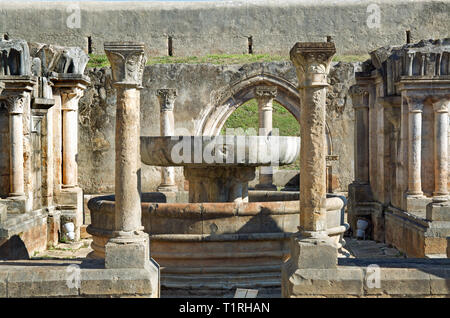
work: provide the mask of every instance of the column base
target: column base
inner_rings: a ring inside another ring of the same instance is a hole
[[[409,212],[420,212],[425,210],[426,209],[426,205],[432,201],[432,198],[427,197],[422,194],[416,193],[409,193],[408,191],[406,198],[406,211]]]
[[[289,260],[282,265],[282,297],[291,297],[293,292],[298,284],[301,284],[297,277],[299,272],[306,270],[317,269],[336,269],[338,258],[337,248],[333,241],[324,233],[311,232],[307,233],[301,233],[300,235],[292,237],[290,244],[291,256]]]
[[[450,222],[450,202],[448,201],[443,201],[437,202],[436,201],[429,203],[426,207],[426,219],[432,221],[443,221]]]
[[[122,236],[111,238],[105,246],[105,268],[144,268],[149,265],[150,259],[150,246],[148,234],[139,231],[128,236]]]
[[[121,270],[125,269],[130,270],[132,269],[144,272],[148,278],[151,291],[150,297],[160,297],[160,270],[159,266],[150,256],[150,244],[148,234],[138,230],[129,236],[121,236],[110,239],[105,247],[105,268],[108,270]]]

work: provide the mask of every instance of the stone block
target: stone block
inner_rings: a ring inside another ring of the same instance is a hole
[[[426,218],[427,220],[438,221],[450,221],[450,203],[448,202],[437,203],[431,202],[433,203],[429,203],[426,207]]]
[[[7,206],[2,204],[0,204],[0,224],[6,222],[7,218]]]
[[[148,267],[139,269],[100,269],[84,270],[82,273],[82,278],[80,286],[80,295],[86,297],[98,296],[109,297],[122,297],[126,296],[141,297],[159,297],[159,269],[150,262]]]
[[[434,295],[444,295],[448,297],[449,294],[450,296],[450,269],[446,268],[437,268],[433,269],[427,270],[430,276],[431,294]]]
[[[105,247],[105,267],[109,269],[120,268],[144,268],[148,265],[150,258],[150,249],[148,237],[141,239],[137,239],[133,242],[121,243],[117,243],[111,240],[107,243]]]
[[[72,288],[68,281],[70,281],[70,272],[66,271],[66,268],[49,270],[44,268],[34,268],[31,265],[20,270],[10,271],[8,277],[8,282],[7,287],[8,297],[18,297],[22,298],[27,297],[50,297],[73,296],[78,296],[78,288]]]
[[[311,239],[302,239],[298,237],[293,237],[290,242],[291,250],[291,257],[290,261],[294,264],[296,268],[302,269],[306,268],[311,269],[311,268],[322,269],[336,268],[337,264],[337,248],[332,244],[330,239],[325,240]]]
[[[366,295],[393,296],[399,297],[402,296],[407,296],[411,297],[425,295],[429,295],[431,287],[430,284],[430,275],[424,271],[414,268],[409,268],[404,268],[380,268],[379,276],[380,282],[379,288],[375,285],[370,285],[366,282],[364,285],[364,290]],[[365,273],[366,280],[369,280],[369,275],[366,268]],[[374,274],[374,280],[376,275]]]
[[[359,268],[336,268],[334,269],[298,269],[289,277],[283,276],[282,279],[283,297],[336,297],[363,296],[363,271]]]

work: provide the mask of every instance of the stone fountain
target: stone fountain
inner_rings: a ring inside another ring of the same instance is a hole
[[[281,290],[281,266],[290,257],[289,240],[298,229],[300,217],[298,194],[282,196],[277,195],[271,200],[254,202],[248,192],[248,182],[254,178],[256,167],[289,165],[295,161],[300,151],[300,138],[281,136],[141,136],[139,145],[141,161],[148,165],[164,167],[183,166],[185,178],[189,183],[189,200],[179,200],[169,204],[163,192],[142,193],[140,200],[132,200],[140,203],[143,231],[150,236],[151,257],[161,266],[161,292],[163,296],[232,296],[237,288],[258,288],[260,296],[279,297]],[[87,203],[91,213],[91,223],[86,230],[93,236],[91,257],[108,258],[108,245],[117,227],[117,201],[123,198],[111,195],[93,198]],[[341,224],[343,201],[338,198],[327,198],[326,203],[327,221],[325,225],[327,234],[335,240],[337,247],[346,227]],[[116,188],[123,186],[116,183]]]

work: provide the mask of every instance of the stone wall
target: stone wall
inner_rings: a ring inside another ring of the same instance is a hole
[[[155,90],[162,88],[177,88],[174,111],[176,133],[194,135],[209,134],[220,129],[230,114],[238,107],[253,97],[253,87],[260,85],[274,85],[278,87],[277,101],[288,109],[294,116],[298,116],[298,95],[296,95],[297,79],[292,62],[273,62],[238,65],[186,64],[158,64],[146,67],[143,82],[144,87],[141,93],[141,135],[160,135],[159,112],[159,104]],[[79,183],[86,194],[109,193],[114,192],[114,141],[115,119],[115,92],[111,85],[111,72],[109,68],[90,69],[87,73],[91,79],[91,83],[80,101],[79,118],[79,152],[78,156],[79,172]],[[330,162],[336,191],[347,191],[347,186],[353,179],[353,111],[351,99],[347,97],[348,88],[354,83],[354,69],[359,64],[340,63],[334,65],[330,73],[330,88],[327,101],[328,107],[328,117],[327,122],[331,139],[331,154],[339,156],[339,160]],[[160,182],[160,168],[142,165],[142,191],[155,191]],[[184,186],[182,168],[176,168],[176,182],[181,190]]]
[[[296,41],[324,41],[327,35],[334,36],[338,54],[364,54],[381,46],[405,43],[405,30],[411,30],[412,42],[424,38],[436,38],[448,36],[450,3],[444,0],[418,0],[414,1],[366,0],[359,1],[347,0],[323,0],[319,1],[303,0],[239,0],[235,1],[200,2],[167,2],[163,4],[152,2],[121,3],[117,2],[80,2],[80,21],[73,15],[77,12],[73,2],[54,2],[0,1],[0,32],[8,32],[13,38],[25,38],[32,41],[87,48],[89,37],[93,53],[103,53],[103,42],[114,40],[145,41],[149,54],[161,56],[168,55],[168,41],[172,38],[173,54],[177,56],[190,55],[204,55],[214,53],[248,53],[250,37],[253,52],[286,55]],[[380,21],[379,25],[371,25],[375,13],[373,4],[378,4]]]

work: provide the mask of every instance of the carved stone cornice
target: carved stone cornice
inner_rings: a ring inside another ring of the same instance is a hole
[[[160,110],[161,112],[166,111],[173,111],[174,107],[175,98],[177,97],[177,93],[176,89],[170,88],[167,88],[163,89],[158,89],[156,92],[160,105]]]
[[[4,83],[0,82],[0,95],[5,87]]]
[[[67,111],[74,111],[78,110],[78,105],[79,99],[83,96],[84,92],[84,90],[80,88],[76,87],[72,88],[66,89],[60,89],[61,99],[62,103],[61,104],[61,109]]]
[[[122,42],[109,42],[104,44],[105,52],[111,65],[113,81],[113,85],[117,87],[132,88],[142,88],[143,75],[146,62],[146,58],[144,54],[144,43]]]
[[[327,79],[331,64],[332,59],[336,51],[335,46],[333,42],[297,42],[290,52],[290,58],[296,68],[297,76],[299,80],[299,87],[328,86]]]

